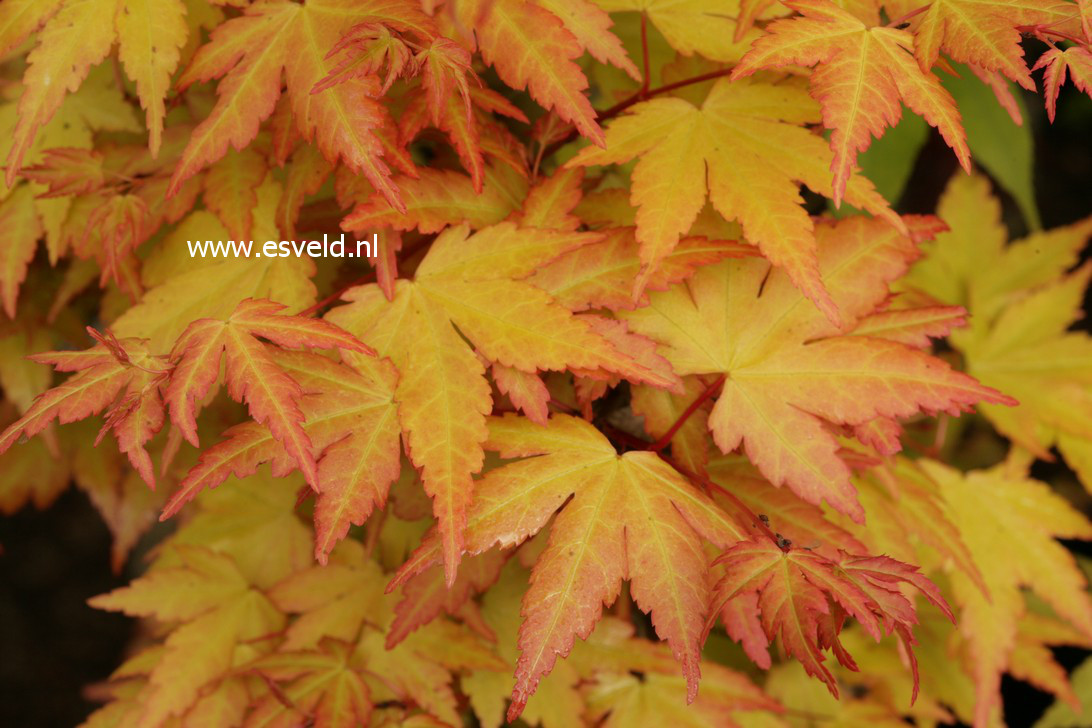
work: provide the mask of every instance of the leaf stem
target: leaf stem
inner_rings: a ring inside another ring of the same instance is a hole
[[[643,92],[639,90],[629,97],[602,112],[596,119],[601,122],[612,118],[632,106],[646,99],[676,90],[691,85],[729,75],[733,69],[727,68],[701,74]],[[580,133],[574,128],[564,136],[551,144],[544,150],[543,157],[548,156],[578,137]]]
[[[662,436],[646,448],[651,451],[660,452],[670,444],[671,439],[692,415],[721,388],[726,379],[726,375],[722,374],[705,389],[680,415]]]
[[[766,524],[763,520],[758,517],[745,503],[727,489],[708,478],[693,472],[672,458],[658,452],[661,459],[681,474],[707,490],[715,490],[721,494],[752,521],[755,526],[768,538],[782,550],[786,550],[783,544],[783,539],[779,539]]]
[[[885,27],[892,28],[897,28],[906,22],[929,9],[931,7],[931,3],[917,8],[888,23]]]

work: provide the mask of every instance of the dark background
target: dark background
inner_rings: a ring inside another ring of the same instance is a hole
[[[43,513],[29,507],[11,517],[0,517],[0,695],[0,726],[19,728],[67,728],[79,724],[96,705],[86,699],[86,686],[105,679],[120,662],[135,623],[124,617],[95,610],[85,604],[86,599],[127,583],[140,571],[140,556],[133,556],[121,576],[110,573],[110,534],[83,493],[71,488]],[[1059,100],[1057,121],[1049,126],[1040,97],[1027,94],[1028,118],[1036,138],[1036,193],[1044,229],[1070,223],[1092,213],[1092,101],[1065,87]],[[903,199],[896,205],[900,212],[932,212],[947,179],[958,170],[953,154],[934,132],[919,159]],[[1005,713],[1012,728],[1033,724],[1053,698],[1006,676],[1004,683]],[[1057,656],[1068,669],[1076,666],[1088,655],[1083,650],[1057,650]],[[1064,465],[1036,466],[1035,476],[1050,481],[1063,474]],[[1007,220],[1017,220],[1011,200],[1006,200]],[[1074,542],[1070,547],[1092,556],[1092,548]],[[156,540],[154,532],[146,541]]]

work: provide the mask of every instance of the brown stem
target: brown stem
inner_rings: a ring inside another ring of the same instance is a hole
[[[687,420],[707,401],[718,391],[725,381],[726,375],[722,374],[699,395],[683,412],[661,437],[647,447],[649,451],[659,452],[666,448],[673,437]]]

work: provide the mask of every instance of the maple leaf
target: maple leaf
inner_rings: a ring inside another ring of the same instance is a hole
[[[398,121],[400,142],[409,143],[430,123],[446,134],[460,161],[471,177],[475,192],[480,193],[485,179],[486,158],[491,157],[525,175],[524,149],[505,127],[494,120],[491,114],[500,114],[526,123],[526,116],[504,97],[492,90],[474,87],[468,88],[466,97],[470,105],[470,113],[466,112],[466,104],[456,96],[450,94],[439,108],[434,108],[430,90],[423,84],[410,89],[406,96],[405,107]]]
[[[681,239],[672,252],[668,254],[648,280],[645,291],[636,302],[633,298],[633,282],[642,268],[634,227],[604,229],[601,241],[572,250],[540,268],[527,280],[553,295],[557,301],[574,311],[603,308],[614,310],[629,309],[648,303],[647,292],[667,289],[669,285],[684,280],[699,268],[725,258],[754,256],[758,252],[751,246],[731,241],[708,240],[701,237],[686,237]]]
[[[97,190],[104,185],[103,155],[95,150],[75,148],[52,148],[44,151],[44,158],[41,163],[26,167],[20,172],[23,177],[48,187],[48,191],[38,197],[45,198],[84,194]]]
[[[258,203],[258,190],[267,176],[267,166],[264,159],[253,149],[248,148],[238,152],[230,152],[211,166],[204,180],[203,200],[206,207],[221,220],[230,239],[239,241],[252,239],[254,210]]]
[[[242,300],[247,298],[276,300],[294,311],[302,310],[315,301],[316,289],[310,278],[316,273],[314,264],[309,257],[215,258],[194,258],[189,255],[187,240],[226,239],[230,237],[220,221],[208,211],[200,210],[186,216],[142,264],[140,283],[148,289],[139,303],[126,310],[112,326],[118,337],[146,338],[153,351],[166,353],[192,321],[202,318],[227,318]],[[257,202],[252,212],[252,235],[258,240],[279,238],[274,217],[282,196],[281,186],[268,175],[257,190]]]
[[[399,471],[399,432],[393,395],[395,376],[389,363],[356,356],[347,366],[313,353],[272,351],[273,362],[299,385],[303,393],[297,402],[304,417],[303,429],[315,452],[322,453],[317,462],[318,495],[315,510],[316,533],[314,554],[323,564],[336,541],[345,536],[351,523],[363,524],[375,506],[385,504],[387,491]],[[296,463],[270,430],[253,421],[229,429],[224,440],[201,453],[197,463],[184,478],[164,510],[163,517],[170,517],[202,490],[216,487],[232,475],[242,479],[256,472],[260,463],[271,462],[274,476],[286,475]]]
[[[473,179],[454,170],[421,169],[416,179],[396,178],[404,200],[404,210],[398,210],[382,197],[372,197],[357,205],[342,221],[342,228],[351,232],[372,230],[379,226],[388,226],[401,231],[417,230],[423,233],[435,233],[450,225],[468,223],[474,230],[501,222],[513,211],[517,209],[526,193],[527,185],[523,177],[506,168],[487,167],[483,170],[484,180],[481,190],[475,191]]]
[[[172,545],[190,546],[210,549],[230,557],[241,574],[258,589],[268,591],[276,584],[291,575],[314,565],[314,529],[297,516],[295,510],[301,491],[306,492],[306,485],[298,472],[285,477],[273,477],[266,467],[248,477],[231,480],[226,486],[210,492],[196,502],[170,539]],[[157,566],[175,566],[180,563],[172,548],[157,559]]]
[[[462,563],[456,580],[449,588],[445,581],[442,568],[435,566],[420,573],[407,581],[402,589],[403,597],[395,608],[395,616],[387,635],[386,646],[392,648],[404,639],[413,631],[431,622],[443,613],[455,616],[472,604],[471,599],[475,594],[485,592],[496,582],[509,555],[496,551],[488,551],[468,559]]]
[[[938,0],[929,4],[924,13],[914,21],[914,52],[924,72],[935,65],[942,50],[954,61],[976,65],[988,71],[997,71],[1033,92],[1035,87],[1023,59],[1020,27],[1051,23],[1065,17],[1058,4],[1047,0],[1015,3],[1004,0]]]
[[[1053,47],[1044,52],[1037,62],[1033,70],[1044,68],[1044,96],[1049,119],[1053,123],[1056,113],[1056,103],[1061,86],[1065,83],[1067,70],[1072,84],[1086,94],[1092,96],[1092,52],[1082,46],[1074,46],[1063,50]]]
[[[352,25],[378,15],[379,22],[394,7],[370,9],[341,0],[323,0],[302,5],[290,2],[264,3],[248,7],[243,15],[216,27],[209,43],[201,48],[178,82],[181,91],[196,82],[221,78],[218,103],[196,128],[171,179],[168,194],[175,194],[185,180],[224,156],[229,146],[240,150],[255,138],[260,123],[271,115],[281,92],[283,70],[296,128],[305,141],[313,140],[331,165],[341,160],[357,174],[363,174],[397,209],[403,205],[383,157],[388,157],[411,173],[398,152],[381,141],[391,123],[385,107],[376,100],[381,85],[378,77],[352,78],[315,94],[311,91],[332,69],[326,54]],[[396,12],[409,21],[428,26],[428,18],[408,5],[399,5]]]
[[[725,373],[726,379],[707,422],[718,447],[727,454],[742,444],[748,457],[774,485],[787,485],[806,501],[818,505],[822,499],[860,523],[864,515],[851,484],[849,467],[837,455],[838,443],[821,422],[858,426],[879,417],[899,418],[923,411],[956,413],[978,401],[1013,405],[1015,401],[957,372],[938,359],[894,341],[846,335],[808,305],[784,272],[759,259],[727,260],[701,269],[687,281],[650,297],[649,307],[618,313],[636,331],[662,343],[660,350],[680,375]],[[882,221],[858,217],[818,225],[819,268],[844,321],[849,328],[886,298],[888,282],[902,274],[917,253],[915,244]],[[907,219],[919,233],[932,227],[928,220]]]
[[[672,47],[686,57],[696,52],[711,60],[728,63],[736,63],[759,34],[754,31],[738,35],[736,17],[746,1],[729,0],[712,7],[704,0],[597,0],[597,5],[611,13],[631,11],[643,13],[660,32]]]
[[[517,228],[513,223],[500,223],[469,237],[466,225],[448,229],[435,240],[411,281],[400,280],[390,301],[376,284],[348,290],[344,298],[352,303],[332,310],[326,318],[355,334],[393,361],[400,375],[395,394],[411,460],[421,469],[425,489],[432,498],[444,545],[444,561],[448,582],[452,581],[462,545],[462,529],[472,489],[471,474],[480,471],[483,455],[480,444],[486,439],[485,416],[492,410],[491,396],[482,364],[460,336],[465,336],[487,360],[530,373],[574,367],[613,373],[667,387],[676,384],[661,359],[637,360],[598,329],[555,303],[548,294],[520,279],[563,252],[598,240],[598,234]]]
[[[6,182],[9,187],[13,184],[23,159],[39,129],[53,117],[67,93],[76,89],[86,77],[91,67],[102,61],[110,51],[115,35],[113,24],[101,20],[114,17],[118,0],[67,0],[57,13],[46,22],[40,34],[39,44],[28,57],[28,66],[23,79],[24,92],[19,101],[18,121],[13,133],[13,142],[7,157]]]
[[[650,613],[658,634],[668,641],[687,678],[689,701],[697,695],[703,621],[710,597],[702,537],[723,548],[745,536],[730,517],[652,452],[632,452],[619,456],[608,440],[590,425],[573,417],[555,415],[545,430],[527,420],[509,416],[492,420],[487,446],[505,458],[527,458],[488,472],[479,483],[467,516],[465,551],[477,554],[496,545],[517,545],[542,529],[557,510],[548,545],[537,561],[523,605],[519,644],[521,651],[508,719],[515,720],[542,677],[552,669],[558,656],[567,656],[577,635],[585,639],[601,616],[603,607],[617,599],[623,578],[630,580],[630,592],[640,608]],[[433,532],[402,568],[390,586],[397,585],[442,557],[441,535]]]
[[[718,584],[712,621],[725,603],[751,593],[757,593],[763,628],[768,639],[779,637],[786,651],[798,659],[807,672],[823,681],[834,696],[838,697],[838,687],[834,677],[824,665],[823,649],[831,648],[839,661],[852,669],[856,666],[837,640],[845,614],[852,616],[877,642],[886,634],[897,633],[909,649],[913,641],[910,630],[916,619],[912,603],[896,589],[900,581],[912,584],[954,621],[951,611],[937,588],[913,567],[886,557],[854,556],[841,552],[838,559],[832,560],[809,550],[793,547],[782,548],[765,537],[738,543],[726,551],[716,562],[725,566],[726,573]],[[912,663],[915,676],[915,697],[917,690],[916,663]]]
[[[248,718],[253,723],[294,720],[311,722],[318,728],[346,727],[369,724],[373,707],[368,686],[353,665],[351,646],[328,639],[317,650],[302,652],[280,652],[262,657],[249,664],[247,668],[267,679],[286,684],[267,695],[254,706]]]
[[[185,8],[181,0],[65,0],[63,4],[55,2],[32,3],[42,15],[26,14],[26,7],[12,10],[13,41],[44,22],[38,44],[28,57],[29,65],[23,79],[24,92],[19,102],[19,117],[8,159],[6,182],[11,186],[40,128],[47,124],[58,110],[67,93],[75,91],[86,79],[91,68],[106,59],[116,38],[119,46],[119,57],[128,76],[135,81],[141,106],[146,109],[150,149],[154,157],[160,149],[165,111],[164,100],[171,76],[179,62],[181,48],[189,33],[184,19]]]
[[[609,125],[606,150],[584,149],[569,165],[596,165],[618,163],[639,156],[633,175],[631,202],[637,207],[636,226],[643,267],[633,289],[637,295],[694,221],[707,198],[727,220],[738,219],[747,240],[757,245],[765,257],[786,270],[795,284],[833,321],[838,322],[838,312],[818,273],[812,221],[803,207],[798,182],[838,199],[842,194],[837,183],[832,189],[828,169],[831,157],[822,140],[802,126],[819,120],[817,107],[803,90],[790,85],[718,80],[700,109],[679,98],[657,99],[633,106],[628,115]],[[848,175],[840,184],[851,202],[889,220],[899,228],[902,224],[866,179]]]
[[[961,610],[960,629],[969,641],[975,686],[975,725],[986,725],[993,705],[1000,705],[1000,677],[1016,644],[1017,630],[1025,610],[1021,586],[1028,586],[1087,638],[1092,638],[1092,602],[1086,590],[1086,580],[1071,556],[1054,538],[1092,539],[1092,523],[1042,483],[1027,478],[1026,468],[1007,462],[986,470],[962,474],[932,460],[923,460],[919,463],[926,474],[935,480],[988,588],[988,595],[959,570],[952,573],[952,586]]]
[[[88,329],[100,344],[82,352],[55,351],[31,355],[34,362],[53,365],[57,371],[76,373],[62,384],[39,395],[23,415],[0,434],[0,454],[22,438],[41,433],[54,419],[63,424],[87,418],[109,408],[99,440],[108,429],[113,431],[121,451],[127,454],[131,462],[147,483],[154,487],[155,480],[150,458],[143,446],[164,424],[164,410],[160,387],[169,370],[168,364],[148,351],[145,342],[127,339],[120,341],[108,334],[105,338],[94,329]]]
[[[493,66],[502,80],[515,89],[527,89],[531,96],[545,108],[554,110],[563,119],[575,125],[581,134],[600,146],[604,144],[602,131],[595,120],[596,114],[584,93],[589,81],[575,61],[584,50],[580,38],[567,30],[563,20],[543,6],[524,0],[467,0],[453,5],[454,16],[462,29],[474,29],[473,38],[468,40],[472,47],[478,49],[486,63]],[[596,9],[586,2],[581,2],[576,6],[586,14],[596,15]],[[594,34],[600,37],[608,35],[603,27]]]
[[[389,627],[393,614],[393,598],[382,593],[383,575],[377,564],[366,556],[360,542],[345,541],[332,553],[329,565],[299,570],[275,585],[270,592],[271,598],[284,612],[299,615],[288,628],[282,651],[314,650],[329,638],[356,643],[352,661],[368,684],[372,695],[392,695],[397,699],[412,702],[451,725],[458,722],[455,696],[450,685],[453,671],[471,669],[498,669],[503,665],[479,638],[450,622],[434,621],[389,650],[383,643],[383,634]]]
[[[977,177],[953,177],[939,203],[938,210],[952,228],[926,247],[926,257],[915,265],[901,285],[943,303],[964,306],[970,314],[970,328],[954,332],[949,341],[965,356],[968,372],[990,385],[1012,394],[1022,405],[1011,409],[984,404],[981,411],[999,431],[1043,459],[1053,459],[1049,449],[1056,444],[1088,489],[1092,487],[1092,423],[1088,416],[1092,393],[1087,373],[1092,362],[1092,339],[1085,333],[1068,329],[1081,315],[1082,299],[1092,272],[1087,266],[1068,273],[1092,233],[1092,218],[1030,236],[1006,245],[1007,233],[1002,225],[1000,202],[990,194],[988,179]],[[998,261],[999,267],[982,268],[980,261],[987,257]]]
[[[176,342],[171,355],[174,364],[166,394],[172,421],[191,444],[199,446],[195,419],[202,401],[219,377],[221,358],[226,357],[225,374],[228,393],[234,400],[246,403],[252,417],[268,429],[302,471],[306,480],[315,490],[319,490],[317,468],[309,439],[302,427],[304,416],[297,406],[302,390],[299,384],[277,365],[259,336],[283,347],[309,346],[372,353],[370,349],[342,330],[324,321],[280,314],[284,307],[272,301],[245,299],[226,320],[200,319],[191,323]]]
[[[140,103],[146,112],[146,124],[149,131],[149,147],[153,157],[159,153],[165,114],[165,101],[172,75],[179,63],[181,49],[186,43],[189,31],[185,22],[186,8],[182,0],[119,0],[117,19],[118,56],[126,73],[135,83]]]
[[[0,301],[8,318],[15,318],[19,292],[43,231],[35,208],[33,190],[28,186],[22,185],[0,203],[0,224],[8,237],[8,241],[0,251]]]
[[[132,616],[154,616],[158,619],[179,624],[170,634],[141,694],[141,720],[153,725],[180,713],[195,703],[202,688],[225,675],[240,657],[263,649],[261,638],[284,627],[284,617],[262,593],[251,586],[239,571],[230,557],[202,548],[176,545],[176,552],[183,561],[179,567],[158,569],[126,586],[88,600],[91,606]]]
[[[901,118],[901,101],[935,127],[953,150],[964,169],[970,172],[970,156],[956,103],[934,75],[920,68],[913,58],[914,37],[906,31],[885,27],[872,27],[828,0],[793,0],[786,4],[803,16],[773,22],[732,73],[735,80],[761,69],[796,64],[818,66],[810,76],[811,94],[822,106],[824,125],[832,131],[831,140],[834,202],[840,204],[856,162],[857,154],[870,146],[872,136],[877,137]]]

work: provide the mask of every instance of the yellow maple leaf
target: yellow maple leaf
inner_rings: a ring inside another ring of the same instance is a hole
[[[803,127],[819,121],[818,107],[798,85],[720,80],[700,108],[678,98],[655,99],[638,105],[608,127],[607,149],[585,148],[569,165],[604,165],[641,157],[634,170],[631,202],[638,208],[636,222],[642,269],[634,287],[637,295],[697,218],[707,196],[715,209],[729,220],[738,219],[747,240],[757,245],[769,260],[786,270],[795,284],[833,321],[838,322],[839,313],[821,279],[817,265],[813,223],[802,205],[799,182],[822,194],[834,195],[829,169],[832,156],[822,139]],[[906,229],[866,179],[855,175],[846,178],[848,201]]]

